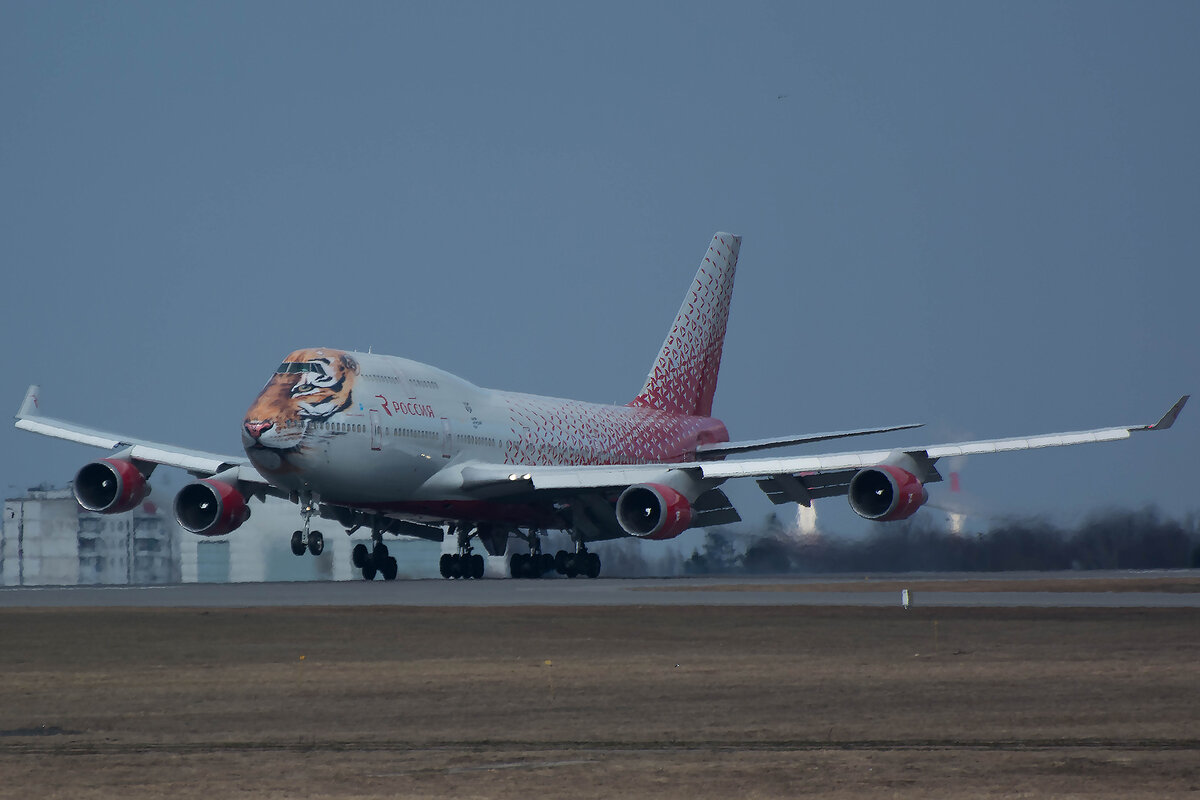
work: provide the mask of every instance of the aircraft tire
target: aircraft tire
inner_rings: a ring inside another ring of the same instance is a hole
[[[543,577],[547,573],[551,572],[555,570],[555,558],[548,553],[545,553],[541,555],[540,571]]]
[[[601,569],[601,561],[599,555],[595,553],[588,553],[585,557],[585,573],[589,579],[594,579],[599,576]]]
[[[364,580],[371,581],[375,578],[377,571],[374,561],[364,565],[361,570]]]
[[[473,554],[470,558],[471,576],[476,579],[480,579],[483,577],[485,570],[485,564],[483,556],[479,554]]]
[[[439,561],[439,568],[441,575],[444,579],[448,579],[452,577],[451,570],[451,554],[442,554]]]
[[[567,571],[567,566],[569,555],[566,550],[559,550],[554,557],[554,567],[559,574],[565,575]]]
[[[308,551],[314,556],[319,556],[323,553],[324,545],[324,541],[323,534],[317,530],[310,533],[308,543]]]
[[[365,544],[360,542],[353,547],[352,552],[352,563],[355,568],[361,569],[367,562],[369,558],[369,552]]]
[[[398,573],[398,563],[395,557],[389,556],[380,567],[380,573],[385,581],[394,581]]]
[[[387,546],[380,542],[374,546],[372,553],[373,559],[378,563],[382,563],[385,559],[389,557],[389,552]]]
[[[511,577],[516,578],[524,577],[524,562],[527,555],[520,553],[514,553],[510,559],[510,573]]]
[[[579,573],[579,566],[580,556],[578,555],[568,557],[565,573],[569,578],[575,578]]]
[[[294,555],[301,556],[307,551],[303,540],[303,535],[301,531],[297,530],[293,532],[291,539],[291,549]]]

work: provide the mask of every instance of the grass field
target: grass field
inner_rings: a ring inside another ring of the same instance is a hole
[[[1200,796],[1200,610],[1088,610],[675,607],[458,609],[388,607],[355,609],[146,610],[0,610],[0,798],[155,797],[686,797],[1067,797]]]

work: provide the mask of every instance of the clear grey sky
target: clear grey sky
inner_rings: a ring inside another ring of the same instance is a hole
[[[1198,295],[1200,256],[1200,5],[1193,3],[701,3],[675,4],[123,3],[0,3],[0,252],[5,270],[1,324],[8,350],[0,396],[15,412],[27,383],[41,382],[46,413],[164,441],[239,455],[241,415],[284,354],[307,344],[377,350],[431,362],[483,385],[618,403],[635,394],[714,230],[745,236],[715,411],[736,438],[920,421],[930,427],[885,441],[912,444],[1153,421],[1178,395],[1200,389]],[[973,459],[961,468],[963,484],[980,507],[1069,518],[1097,507],[1157,505],[1171,515],[1200,509],[1200,397],[1172,432],[1125,443]],[[65,483],[96,451],[3,428],[5,493],[42,481]],[[748,519],[771,510],[752,485],[740,495]],[[845,503],[830,499],[819,510],[835,520]]]

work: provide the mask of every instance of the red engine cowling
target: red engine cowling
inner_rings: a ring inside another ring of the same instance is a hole
[[[860,470],[849,483],[848,497],[852,510],[866,519],[878,521],[892,521],[905,519],[912,516],[928,499],[928,493],[918,478],[906,470],[892,465],[881,465]]]
[[[151,488],[145,476],[132,461],[117,458],[107,458],[84,465],[76,475],[73,486],[74,494],[80,506],[89,511],[108,514],[130,511],[141,503],[150,492]]]
[[[203,479],[184,486],[175,497],[174,510],[177,521],[186,530],[192,533],[205,536],[220,536],[231,532],[241,526],[251,515],[244,496],[234,487],[219,480]]]
[[[640,484],[627,487],[618,498],[616,506],[616,517],[623,530],[632,536],[645,539],[662,540],[674,538],[689,527],[693,516],[692,507],[685,496],[671,487],[659,484]]]

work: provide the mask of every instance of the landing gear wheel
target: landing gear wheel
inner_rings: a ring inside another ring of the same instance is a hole
[[[381,542],[377,542],[372,551],[372,557],[377,563],[381,563],[385,559],[389,557],[388,547]]]
[[[377,571],[374,562],[370,562],[362,566],[361,570],[364,580],[371,581],[375,578]]]
[[[301,556],[306,552],[306,548],[303,537],[302,531],[297,530],[293,532],[291,539],[291,549],[294,555]]]
[[[555,558],[548,553],[543,553],[540,557],[540,562],[539,566],[540,572],[543,575],[555,570]]]
[[[510,564],[510,575],[514,578],[519,578],[524,577],[524,563],[527,558],[525,554],[519,553],[511,555]]]
[[[398,563],[395,557],[389,556],[379,568],[380,573],[385,581],[392,581],[396,579],[398,572]]]
[[[352,563],[355,568],[361,569],[366,565],[369,559],[369,551],[365,544],[360,542],[353,547],[352,552]]]
[[[480,579],[483,577],[485,570],[485,562],[483,556],[479,554],[473,554],[470,558],[470,570],[471,576],[475,579]]]
[[[323,534],[318,531],[314,531],[309,534],[308,545],[308,551],[314,556],[319,556],[323,553],[324,543]]]
[[[566,575],[569,556],[568,552],[564,550],[559,550],[554,557],[554,567],[557,572],[564,575]]]
[[[439,568],[441,576],[445,579],[450,579],[452,576],[452,554],[442,554],[439,561]]]
[[[568,557],[566,567],[565,574],[570,578],[575,578],[580,572],[579,568],[581,560],[581,554],[577,554]]]
[[[599,576],[601,569],[601,560],[597,553],[588,553],[583,555],[585,563],[583,572],[589,578],[594,579]]]

